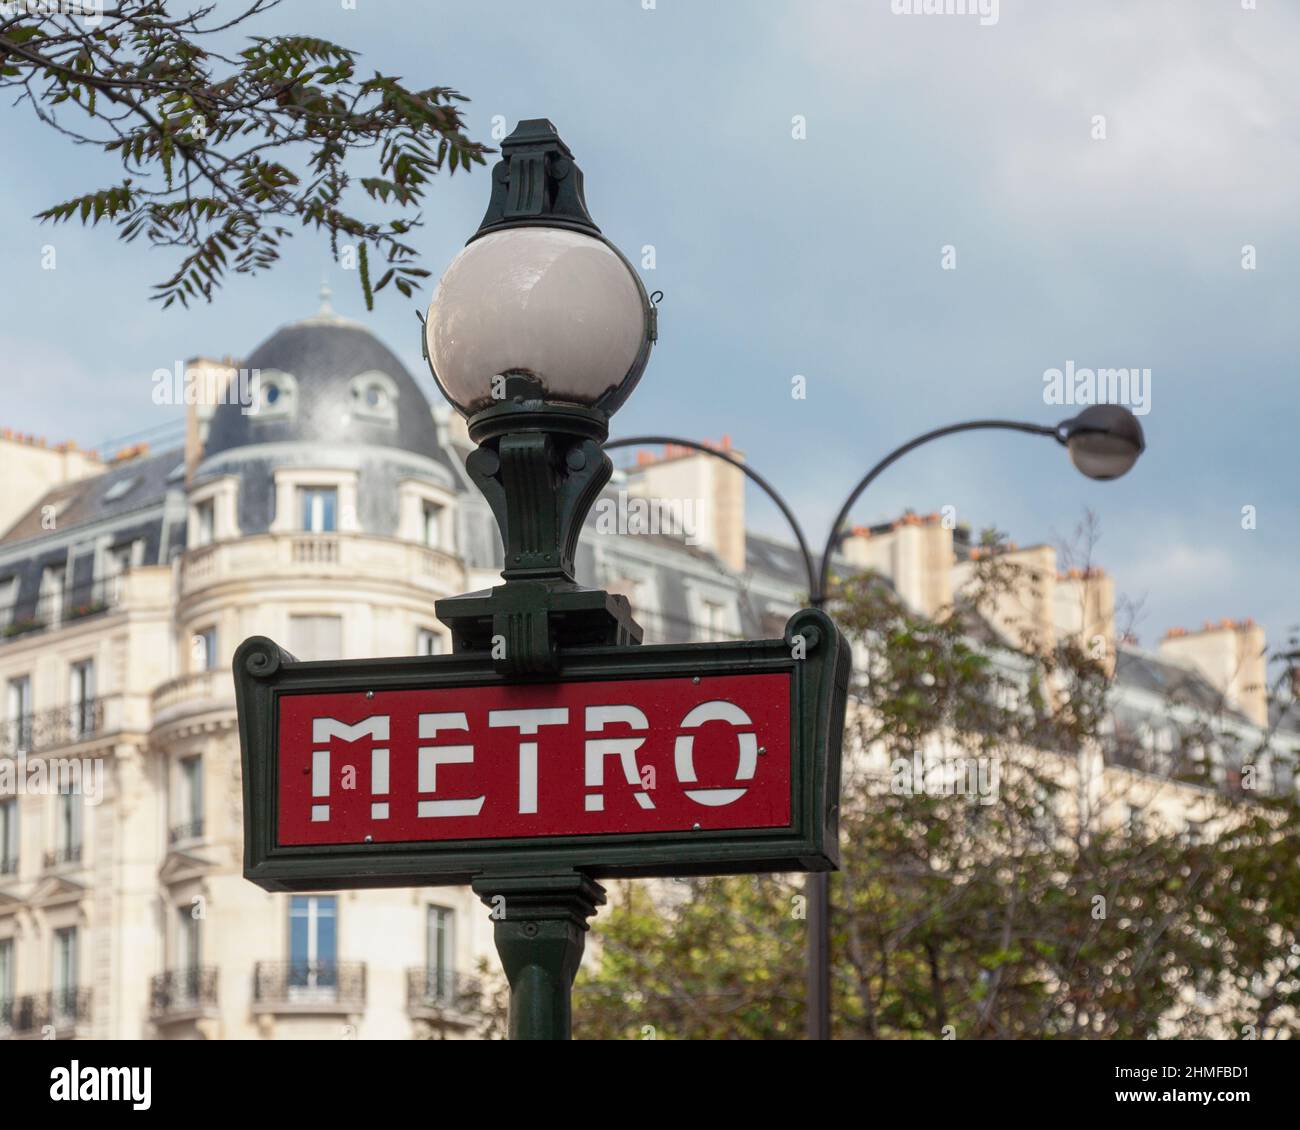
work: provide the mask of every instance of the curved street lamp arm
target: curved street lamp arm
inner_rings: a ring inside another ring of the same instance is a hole
[[[879,461],[858,483],[841,508],[832,526],[821,560],[820,570],[812,602],[819,607],[825,600],[829,581],[831,558],[843,536],[842,529],[855,502],[876,477],[905,454],[926,443],[944,436],[965,431],[988,429],[1012,430],[1055,438],[1059,442],[1064,442],[1059,426],[1048,426],[1005,420],[977,420],[939,428],[920,435],[899,447]]]
[[[810,553],[804,533],[792,510],[779,493],[766,479],[746,463],[727,452],[692,440],[657,435],[653,436],[637,436],[607,441],[602,445],[606,450],[622,447],[640,446],[673,445],[689,448],[722,459],[741,471],[767,494],[782,512],[793,532],[804,560],[808,580],[810,601],[816,606],[820,606],[818,582],[815,562]]]

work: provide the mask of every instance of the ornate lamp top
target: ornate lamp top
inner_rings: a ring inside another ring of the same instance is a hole
[[[539,226],[566,228],[599,236],[602,232],[589,215],[583,192],[583,175],[571,153],[548,118],[522,120],[501,145],[502,158],[493,169],[491,197],[485,216],[469,243],[492,232],[512,227]]]

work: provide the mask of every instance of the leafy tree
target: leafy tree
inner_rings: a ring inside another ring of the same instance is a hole
[[[341,238],[355,244],[359,279],[367,305],[390,282],[407,298],[427,273],[406,237],[422,222],[418,209],[434,174],[483,163],[489,149],[465,136],[460,104],[467,100],[451,87],[408,88],[397,76],[361,73],[356,51],[307,35],[253,36],[232,53],[221,49],[248,23],[280,0],[251,0],[232,14],[212,3],[185,7],[160,0],[118,0],[112,5],[10,5],[0,16],[0,89],[8,88],[45,123],[71,140],[119,158],[125,174],[120,183],[74,196],[37,214],[45,222],[111,223],[125,243],[139,239],[183,253],[173,273],[153,289],[164,306],[212,297],[228,273],[253,274],[271,268],[296,226],[326,232],[337,258]],[[370,151],[371,167],[358,177],[352,171],[361,151]],[[372,284],[371,249],[385,268]],[[368,200],[380,206],[368,217],[357,207]]]
[[[870,576],[848,580],[838,593],[837,620],[869,657],[856,681],[842,813],[842,871],[831,878],[834,1030],[838,1038],[1141,1038],[1149,1036],[1279,1038],[1300,1035],[1300,812],[1279,768],[1279,797],[1189,786],[1234,764],[1265,768],[1267,748],[1235,745],[1221,719],[1169,709],[1177,730],[1160,772],[1130,772],[1111,723],[1112,665],[1074,641],[1041,647],[1027,632],[1015,654],[991,646],[990,623],[1001,596],[1029,585],[989,538],[965,597],[932,622],[916,616]],[[585,1037],[788,1038],[802,1035],[805,963],[800,876],[726,877],[662,886],[624,884],[592,926],[597,961],[578,978],[574,1033]],[[1192,795],[1208,831],[1200,840],[1161,812],[1174,792]],[[997,765],[996,790],[970,768]]]

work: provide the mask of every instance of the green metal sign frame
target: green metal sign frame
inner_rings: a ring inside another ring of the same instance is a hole
[[[819,610],[805,609],[792,616],[781,639],[709,644],[566,648],[559,671],[544,682],[788,673],[791,680],[791,824],[786,828],[588,835],[508,839],[295,846],[280,846],[277,834],[278,770],[278,703],[285,694],[479,687],[537,681],[501,674],[483,654],[300,663],[264,636],[247,639],[235,653],[234,672],[242,752],[245,829],[244,876],[266,890],[281,891],[468,884],[486,875],[582,873],[590,878],[832,870],[837,867],[841,745],[850,662],[849,645],[829,617]]]

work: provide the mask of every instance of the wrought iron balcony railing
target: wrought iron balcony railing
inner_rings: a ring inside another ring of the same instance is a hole
[[[100,698],[88,698],[81,701],[22,716],[0,724],[0,756],[12,756],[22,752],[33,753],[76,743],[104,732],[104,700]]]
[[[408,1011],[412,1016],[452,1013],[463,1014],[478,1013],[481,1009],[482,982],[480,978],[447,970],[430,967],[412,967],[407,970],[407,999]]]
[[[166,971],[151,977],[151,991],[152,1013],[155,1018],[164,1018],[181,1013],[199,1012],[216,1008],[219,970],[212,967],[188,967],[182,969]]]
[[[9,1033],[18,1036],[43,1034],[45,1029],[64,1030],[89,1021],[91,1012],[91,990],[84,988],[67,988],[40,994],[24,995],[0,1003],[0,1026]]]
[[[75,843],[44,852],[44,867],[49,869],[73,863],[79,863],[82,858],[82,847],[81,843]]]
[[[0,643],[34,633],[58,628],[70,623],[106,612],[120,605],[124,584],[124,577],[116,576],[71,588],[61,592],[49,592],[33,600],[0,606]]]
[[[320,1011],[324,1010],[359,1011],[364,1008],[366,996],[366,966],[364,962],[336,961],[299,961],[277,962],[264,961],[256,963],[254,971],[254,1006],[262,1011]]]
[[[203,818],[172,826],[169,830],[168,839],[170,845],[188,841],[201,840],[204,834],[204,823]]]

